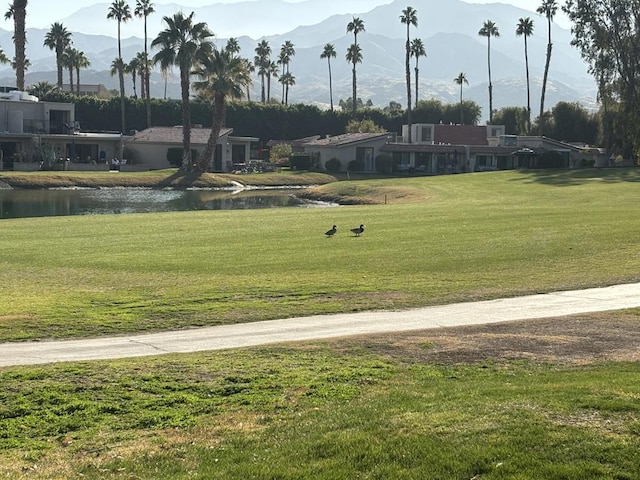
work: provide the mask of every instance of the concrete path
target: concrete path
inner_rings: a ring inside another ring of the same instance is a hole
[[[574,314],[640,307],[640,283],[573,291],[567,291],[513,298],[437,306],[404,311],[383,311],[306,317],[147,334],[75,340],[0,344],[0,367],[145,356],[236,348],[277,343],[390,332],[396,332],[561,316]]]

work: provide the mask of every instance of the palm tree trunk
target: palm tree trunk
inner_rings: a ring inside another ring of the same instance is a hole
[[[415,107],[417,110],[418,104],[418,95],[419,87],[418,83],[419,79],[419,72],[417,60],[416,58],[415,77]]]
[[[25,56],[26,34],[25,30],[26,14],[26,1],[22,2],[14,2],[14,23],[15,29],[14,33],[15,55],[16,85],[19,91],[25,91]],[[16,6],[17,3],[22,5]]]
[[[334,109],[333,104],[332,85],[332,78],[331,67],[330,58],[328,57],[327,56],[328,60],[329,78],[330,98],[330,108],[332,112]]]
[[[118,69],[120,88],[120,94],[121,116],[121,132],[124,134],[126,130],[125,111],[125,87],[124,80],[123,63],[121,49],[121,35],[120,20],[118,23],[118,56],[119,60],[118,65]]]
[[[80,92],[80,70],[79,66],[76,66],[76,92],[79,96]]]
[[[491,58],[490,51],[491,53],[490,44],[490,33],[488,37],[488,68],[489,84],[488,88],[489,92],[489,123],[493,122],[492,121],[493,109],[492,98],[492,89],[493,91],[491,76]]]
[[[74,94],[74,83],[73,70],[73,66],[69,66],[69,77],[70,93]]]
[[[548,74],[552,49],[552,45],[550,42],[547,46],[547,54],[544,73],[542,86],[541,101],[540,105],[539,126],[539,135],[542,136],[544,132],[544,107]]]
[[[180,66],[181,87],[182,107],[182,118],[183,140],[183,150],[182,169],[189,172],[192,168],[191,149],[191,135],[189,93],[189,77],[190,69],[188,64]]]
[[[62,59],[63,51],[58,49],[56,49],[56,55],[57,77],[57,84],[59,89],[62,90],[63,78],[63,68]]]
[[[412,143],[412,116],[411,93],[410,56],[410,49],[409,32],[410,22],[407,22],[407,38],[405,47],[406,51],[405,62],[406,88],[407,86],[407,113],[408,135],[408,143]]]
[[[527,92],[527,134],[531,133],[531,113],[530,90],[530,78],[529,74],[528,51],[527,38],[526,34],[524,38],[525,48],[525,60],[526,70]]]
[[[463,113],[464,112],[463,107],[463,96],[462,92],[463,88],[462,83],[464,82],[461,82],[460,87],[460,124],[463,125],[464,125]]]
[[[216,161],[215,157],[217,144],[220,133],[223,127],[226,110],[226,103],[224,95],[217,93],[214,96],[214,112],[211,130],[206,146],[199,159],[199,170],[203,172],[207,171],[211,168],[215,169]]]
[[[354,60],[353,64],[352,75],[352,109],[353,113],[356,113],[357,109],[357,89],[356,68],[356,63]]]
[[[146,102],[146,106],[147,128],[150,128],[152,126],[151,121],[151,110],[150,87],[150,74],[148,53],[148,49],[147,45],[148,41],[147,26],[147,14],[144,17],[144,30],[145,40],[144,51],[145,55],[144,74],[144,83],[145,87],[144,90]]]

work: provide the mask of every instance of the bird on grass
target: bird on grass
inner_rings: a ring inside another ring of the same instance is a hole
[[[325,231],[325,235],[329,238],[336,234],[337,230],[337,226],[335,225],[333,225],[331,229],[326,232]]]
[[[359,227],[351,229],[351,232],[353,232],[357,238],[359,236],[364,232],[364,225],[361,224]]]

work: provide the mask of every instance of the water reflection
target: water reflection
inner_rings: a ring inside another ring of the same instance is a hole
[[[253,190],[237,192],[200,190],[196,191],[151,190],[145,189],[66,189],[64,190],[0,190],[0,218],[16,218],[50,216],[105,214],[209,210],[257,209],[264,208],[302,206],[308,205],[292,196],[295,190]]]

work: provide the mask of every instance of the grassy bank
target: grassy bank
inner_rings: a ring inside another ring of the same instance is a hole
[[[0,305],[0,341],[102,335],[261,320],[291,316],[377,309],[395,309],[635,281],[639,280],[640,202],[636,171],[618,171],[615,178],[594,170],[590,174],[567,172],[558,177],[513,172],[414,179],[361,182],[354,188],[370,188],[369,196],[389,199],[389,191],[410,191],[411,202],[399,197],[385,205],[310,209],[284,209],[70,217],[4,220],[0,248],[0,282],[5,300]],[[362,237],[354,238],[348,230],[364,222],[367,228]],[[322,234],[335,223],[339,233],[329,240]]]
[[[228,188],[238,184],[260,186],[315,185],[335,181],[334,177],[320,173],[301,172],[289,171],[285,173],[273,173],[238,175],[205,173],[201,174],[193,173],[184,173],[173,169],[144,172],[133,172],[121,173],[116,171],[104,172],[0,172],[0,181],[13,188],[24,188],[35,189],[72,187],[95,188],[123,187],[158,188]]]

